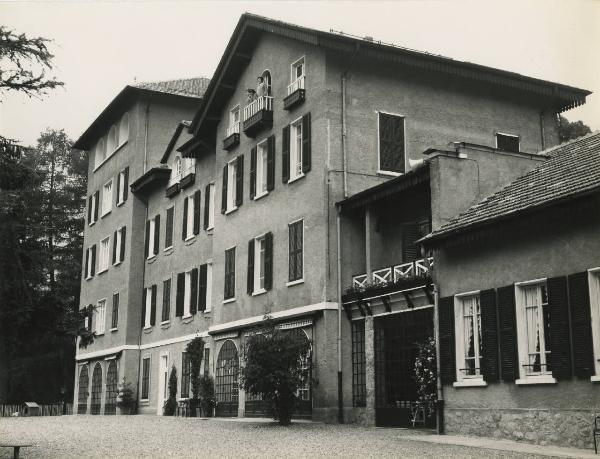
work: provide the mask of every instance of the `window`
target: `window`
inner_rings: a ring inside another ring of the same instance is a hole
[[[259,87],[257,92],[259,96],[264,95],[271,96],[272,94],[271,90],[272,86],[272,81],[271,74],[269,70],[264,70],[261,76],[263,79],[263,84],[265,85],[266,89],[266,94],[261,94],[260,88]]]
[[[111,330],[116,330],[118,326],[119,307],[119,303],[120,297],[119,293],[114,293],[112,299],[112,307],[111,326]]]
[[[171,279],[167,279],[163,281],[163,299],[162,312],[161,321],[166,322],[170,320],[170,314],[171,292]]]
[[[150,259],[157,255],[159,249],[160,227],[160,215],[156,215],[153,219],[148,220],[146,224],[146,230],[145,253],[147,258]]]
[[[230,110],[230,116],[229,125],[227,131],[227,137],[240,132],[240,106],[236,105],[233,109]]]
[[[176,317],[188,318],[195,314],[196,314],[198,297],[198,269],[196,267],[190,271],[179,273],[177,277],[176,308]]]
[[[249,241],[248,252],[248,276],[247,293],[255,295],[272,289],[272,271],[273,249],[273,236],[271,232],[265,234]]]
[[[121,205],[127,200],[128,194],[128,177],[129,169],[128,167],[118,173],[117,180],[117,197],[116,201],[117,207]]]
[[[224,300],[234,299],[235,295],[235,247],[225,250],[225,268],[224,291]]]
[[[256,176],[256,198],[258,198],[266,194],[267,194],[267,161],[268,157],[267,144],[266,140],[257,145],[257,153]]]
[[[95,331],[97,335],[102,335],[105,331],[105,320],[106,304],[106,300],[105,299],[98,301],[96,312]]]
[[[305,89],[305,63],[304,56],[291,65],[291,83],[289,84],[287,94],[289,95],[300,89]]]
[[[289,282],[300,282],[303,278],[303,220],[299,220],[288,225],[289,237],[289,246],[288,244],[289,252]]]
[[[250,199],[257,199],[265,195],[270,191],[274,189],[275,163],[275,136],[273,134],[255,147],[251,149],[250,182]]]
[[[513,152],[520,152],[520,137],[515,135],[500,133],[496,133],[496,148],[501,150]]]
[[[92,245],[92,246],[88,248],[86,252],[85,273],[85,279],[91,279],[95,275],[96,253],[96,245]]]
[[[110,236],[101,241],[100,246],[99,258],[98,273],[102,273],[108,270],[109,263],[110,243]]]
[[[482,379],[481,363],[482,351],[482,333],[481,318],[480,299],[479,292],[474,292],[455,296],[455,319],[456,341],[457,371],[457,383],[465,379]]]
[[[206,301],[205,312],[210,312],[212,308],[212,283],[213,263],[207,263],[206,268]]]
[[[588,285],[590,301],[590,321],[595,327],[592,331],[592,344],[594,360],[594,372],[595,376],[591,376],[593,381],[600,381],[600,333],[596,324],[600,323],[600,268],[596,268],[588,271]],[[574,349],[577,349],[576,343],[574,343]],[[581,347],[587,347],[585,344]],[[572,293],[574,289],[571,288]]]
[[[175,158],[174,167],[175,176],[178,181],[181,176],[182,170],[182,160],[180,156],[178,154]]]
[[[193,195],[189,196],[184,199],[183,223],[182,236],[184,240],[189,240],[195,235],[199,233],[200,194],[197,190]]]
[[[266,241],[264,236],[255,239],[254,244],[255,251],[255,255],[254,284],[254,293],[260,293],[265,291],[265,261]]]
[[[142,377],[141,400],[149,400],[150,371],[150,357],[144,357],[142,364]]]
[[[243,199],[243,172],[244,156],[240,154],[238,157],[228,162],[223,169],[222,192],[221,209],[221,213],[226,214],[235,210],[242,205]]]
[[[95,148],[95,164],[96,168],[100,166],[104,161],[106,157],[106,146],[104,138],[102,138],[98,140],[98,141]]]
[[[187,352],[182,352],[182,368],[181,391],[181,398],[189,398],[190,394],[191,377],[190,379],[191,372],[191,363]]]
[[[550,313],[548,305],[548,300],[546,280],[516,284],[516,295],[518,350],[521,380],[527,379],[531,377],[550,376],[552,369],[550,365]]]
[[[215,191],[215,187],[214,183],[210,183],[212,184],[207,185],[205,191],[205,196],[204,219],[204,229],[207,230],[214,228],[214,211]]]
[[[120,123],[119,124],[119,132],[118,136],[119,146],[123,145],[124,143],[128,141],[129,131],[129,117],[128,113],[125,113],[121,119]]]
[[[107,146],[106,148],[107,152],[107,156],[110,156],[115,150],[118,144],[117,133],[117,129],[115,125],[114,125],[110,128],[107,140]]]
[[[173,246],[173,242],[174,220],[174,205],[173,207],[168,208],[166,214],[166,219],[165,242],[165,250],[167,250]]]
[[[99,195],[99,191],[97,191],[89,197],[88,202],[88,223],[91,227],[98,219]]]
[[[365,320],[352,321],[351,325],[352,329],[352,381],[353,407],[362,407],[366,406],[366,365],[365,342]]]
[[[185,273],[185,279],[184,302],[184,313],[183,318],[192,316],[190,312],[191,294],[191,288],[192,284],[191,277],[191,271]]]
[[[157,286],[153,284],[152,286],[144,289],[143,306],[142,314],[143,328],[147,329],[155,325],[156,309],[156,304]]]
[[[228,164],[228,168],[227,172],[228,174],[228,178],[227,209],[228,212],[234,210],[236,207],[236,195],[237,173],[237,160],[233,160]]]
[[[117,265],[123,262],[125,253],[125,247],[126,229],[125,225],[114,232],[113,245],[113,265]]]
[[[295,121],[290,125],[283,128],[282,135],[282,179],[283,183],[291,182],[305,175],[311,168],[311,128],[310,113],[308,113],[301,118]]]
[[[105,184],[103,188],[102,201],[102,216],[104,216],[110,212],[112,207],[112,201],[113,197],[112,190],[113,190],[112,185],[112,180],[111,180]]]
[[[405,144],[405,118],[402,116],[378,112],[378,142],[379,172],[390,173],[396,175],[405,172],[405,161],[406,157]]]

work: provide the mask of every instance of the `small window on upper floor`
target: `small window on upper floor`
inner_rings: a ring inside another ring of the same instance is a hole
[[[129,131],[129,117],[128,113],[125,113],[121,119],[119,124],[118,141],[118,146],[122,145],[123,144],[128,141]]]
[[[398,175],[405,172],[406,151],[405,138],[405,117],[398,115],[378,112],[378,172],[393,175]]]
[[[264,70],[262,74],[257,78],[257,87],[256,94],[258,98],[265,96],[272,96],[272,86],[271,88],[272,83],[271,74],[269,70]]]
[[[227,137],[228,137],[234,134],[239,134],[240,130],[240,107],[241,106],[237,105],[230,110],[230,114],[229,125],[227,129]]]
[[[305,61],[304,56],[296,61],[291,65],[291,82],[289,86],[287,91],[288,95],[292,94],[299,89],[305,89]]]
[[[105,159],[106,157],[106,147],[105,140],[106,139],[102,138],[98,140],[98,141],[95,148],[95,167],[97,167],[101,165]]]
[[[118,146],[117,127],[118,126],[114,125],[110,128],[109,133],[107,139],[107,147],[106,145],[107,155],[108,155],[112,154]]]
[[[111,180],[105,184],[102,191],[102,216],[104,216],[110,212],[112,207],[113,191],[112,180]]]
[[[520,137],[515,135],[502,133],[496,133],[496,148],[501,150],[513,152],[520,152]]]

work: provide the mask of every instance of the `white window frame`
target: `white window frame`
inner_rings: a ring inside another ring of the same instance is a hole
[[[215,202],[215,184],[210,182],[209,187],[209,198],[208,203],[209,201],[208,218],[208,225],[207,230],[210,230],[214,228],[214,224]]]
[[[91,246],[87,248],[86,261],[87,259],[86,268],[86,280],[90,280],[93,276],[91,275],[92,269],[92,262],[93,264],[92,255],[92,248]]]
[[[192,271],[191,269],[185,272],[184,293],[184,307],[182,319],[186,319],[187,318],[192,317],[190,309],[191,295],[191,283]]]
[[[147,354],[142,356],[142,364],[140,369],[141,373],[139,377],[140,386],[139,389],[140,398],[140,402],[144,402],[146,404],[149,402],[151,393],[152,365],[152,359],[151,355]],[[147,397],[142,399],[143,389],[143,381],[144,377],[143,373],[144,367],[144,361],[148,359],[148,380]]]
[[[98,139],[94,148],[95,164],[95,170],[99,168],[104,162],[107,158],[106,149],[106,141],[104,137]]]
[[[588,276],[589,294],[591,313],[591,324],[592,332],[595,375],[591,376],[591,381],[596,382],[600,382],[600,267],[596,267],[588,270]]]
[[[96,218],[95,220],[96,207],[97,205],[95,191],[91,196],[91,200],[90,219],[89,226],[91,226],[95,224],[97,220]]]
[[[148,245],[148,254],[147,259],[149,260],[155,257],[156,256],[154,244],[155,236],[155,217],[149,220],[150,224],[149,226]]]
[[[188,241],[194,238],[194,204],[195,206],[194,199],[194,193],[188,196],[187,207],[187,219],[185,223],[186,227],[185,237],[185,241]]]
[[[108,270],[110,263],[110,236],[108,236],[101,240],[99,245],[98,256],[98,274],[105,272]]]
[[[125,185],[125,169],[121,171],[120,171],[117,177],[118,182],[118,186],[119,192],[117,198],[117,206],[121,205],[125,202],[124,198],[125,190],[124,191]]]
[[[300,218],[288,223],[287,253],[288,272],[287,277],[288,281],[286,282],[286,286],[290,287],[299,284],[304,283],[305,265],[305,228],[306,226],[304,218]],[[290,233],[290,227],[298,222],[302,222],[302,274],[301,278],[293,281],[289,281],[289,269],[290,247],[289,239]]]
[[[228,176],[227,187],[227,199],[226,214],[230,213],[237,209],[236,203],[237,185],[237,157],[228,162],[227,171]]]
[[[518,140],[518,149],[520,152],[520,136],[518,135],[500,132],[496,132],[494,136],[495,140],[495,148],[498,149],[498,137],[499,135],[509,137],[517,138]]]
[[[256,193],[254,199],[255,200],[259,199],[269,193],[267,188],[268,184],[267,182],[268,170],[268,143],[266,139],[257,144],[256,151]]]
[[[479,327],[474,328],[475,361],[479,362],[481,358],[479,354],[479,344],[481,324],[481,314],[480,291],[478,290],[458,294],[454,296],[455,342],[456,370],[456,380],[453,384],[454,387],[462,387],[485,386],[487,385],[481,372],[481,368],[479,368],[479,373],[474,375],[466,375],[461,369],[466,367],[465,357],[466,352],[464,340],[465,330],[465,317],[464,312],[465,302],[475,297],[479,305]]]
[[[152,286],[145,288],[146,292],[146,299],[145,297],[146,303],[145,311],[144,324],[144,329],[148,329],[152,327],[151,324],[151,318]]]
[[[121,250],[123,234],[123,227],[120,227],[116,232],[116,240],[112,242],[115,244],[115,255],[116,255],[114,264],[112,265],[116,266],[122,263],[121,254]]]
[[[524,288],[537,285],[546,285],[546,294],[547,292],[546,278],[538,279],[515,283],[515,293],[516,316],[517,334],[518,352],[519,378],[514,382],[518,385],[537,384],[552,384],[556,383],[556,379],[552,375],[552,371],[542,370],[538,373],[532,374],[527,372],[525,365],[529,365],[529,354],[527,334],[527,320],[524,302]],[[545,352],[547,348],[543,331],[544,328],[543,315],[540,319],[541,327],[540,344],[543,344],[543,349],[540,349],[540,361],[543,367],[546,362],[546,357]],[[541,307],[543,303],[537,306]]]
[[[241,109],[239,103],[230,109],[229,114],[229,124],[227,130],[227,136],[233,135],[235,133],[239,134],[240,130],[240,125],[242,113],[241,114]],[[237,120],[235,119],[237,113]]]
[[[303,154],[302,137],[303,133],[302,120],[302,116],[292,122],[290,125],[290,141],[289,164],[290,168],[289,172],[290,178],[288,184],[305,176],[302,170]],[[298,152],[297,136],[297,129],[300,133],[300,147]],[[299,173],[298,170],[298,164],[299,166]]]
[[[236,261],[237,255],[237,246],[234,245],[225,249],[223,253],[225,255],[224,260],[225,263],[226,259],[226,254],[229,250],[234,249],[233,265],[234,269],[234,286],[233,284],[234,296],[232,297],[227,299],[223,299],[222,304],[225,304],[230,303],[236,301],[236,294],[237,290],[236,289],[238,280],[237,277],[237,268],[236,264],[237,260]],[[226,279],[224,279],[224,284],[226,281]]]
[[[111,179],[105,183],[102,188],[102,212],[101,217],[103,217],[110,213],[112,209],[113,191],[113,180]],[[107,193],[107,187],[109,187],[109,191]]]
[[[306,77],[306,61],[305,56],[302,56],[291,64],[290,84],[295,82],[299,79],[303,77]],[[303,67],[303,71],[301,76],[297,78],[295,70],[301,65]]]
[[[105,298],[98,301],[95,316],[96,314],[95,327],[95,332],[97,336],[103,335],[105,332],[106,310],[106,298]]]
[[[254,256],[253,289],[253,296],[262,294],[267,292],[264,287],[265,277],[266,241],[266,234],[263,234],[254,238]],[[261,245],[263,246],[262,251],[263,255],[263,259],[261,264]],[[263,285],[262,289],[260,286],[261,275],[262,275]]]
[[[207,275],[206,280],[207,284],[206,297],[206,304],[205,313],[212,311],[212,288],[213,266],[213,262],[208,260],[207,265]]]
[[[407,149],[407,138],[406,115],[379,110],[375,112],[377,116],[377,173],[383,175],[394,176],[394,177],[398,176],[403,175],[402,173],[393,171],[388,171],[381,168],[380,145],[380,115],[382,114],[392,116],[401,117],[403,121],[404,139],[404,170],[407,171],[408,169],[408,161],[409,157]]]

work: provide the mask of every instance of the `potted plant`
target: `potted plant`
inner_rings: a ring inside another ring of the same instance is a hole
[[[131,387],[131,383],[127,382],[124,377],[122,383],[119,385],[116,403],[119,409],[120,414],[131,414],[134,412],[135,402],[135,398],[133,389]]]
[[[168,387],[169,397],[165,402],[163,406],[163,416],[174,416],[176,412],[177,406],[176,396],[177,390],[177,375],[176,368],[173,364],[171,371],[168,383]]]
[[[206,374],[199,378],[199,393],[201,413],[202,417],[212,417],[214,409],[216,406],[214,383],[213,379],[210,375]]]
[[[189,357],[190,367],[190,374],[192,397],[189,401],[190,413],[191,417],[200,417],[199,390],[199,381],[200,377],[199,373],[204,351],[204,340],[200,337],[196,337],[189,342],[186,347],[186,351]]]

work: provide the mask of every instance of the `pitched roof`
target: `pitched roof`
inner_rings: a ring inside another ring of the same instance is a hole
[[[133,85],[137,88],[158,92],[184,96],[201,98],[206,90],[210,81],[210,79],[202,77],[197,78],[179,79],[175,80],[151,82],[143,82]]]
[[[424,242],[446,238],[454,234],[498,220],[507,218],[593,192],[600,191],[600,131],[598,131],[562,144],[542,152],[550,157],[550,159],[512,182],[499,191],[484,199],[424,238]]]

